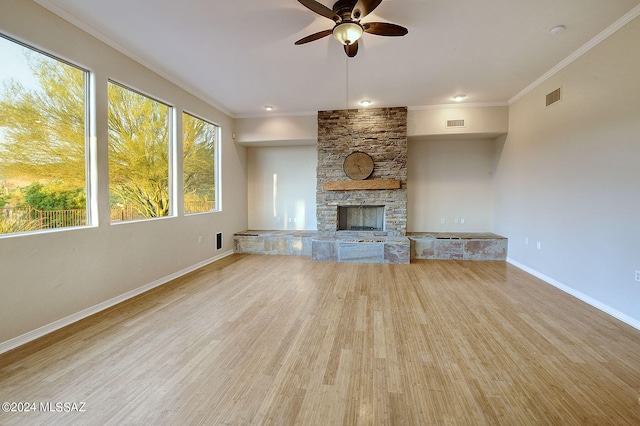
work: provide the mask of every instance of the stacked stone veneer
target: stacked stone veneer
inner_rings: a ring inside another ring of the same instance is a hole
[[[407,107],[373,109],[318,111],[318,155],[316,205],[318,234],[326,236],[336,235],[338,224],[337,206],[366,205],[385,205],[385,231],[388,236],[402,236],[406,235],[407,213]],[[400,189],[392,190],[371,190],[325,191],[322,187],[325,181],[350,180],[343,172],[343,161],[352,151],[361,151],[370,155],[374,161],[374,170],[369,180],[398,179],[401,183]]]

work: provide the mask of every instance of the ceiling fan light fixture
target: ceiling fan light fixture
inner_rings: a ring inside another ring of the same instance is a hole
[[[372,103],[372,101],[368,100],[363,100],[359,102],[360,105],[364,107],[367,107],[371,105]]]
[[[452,99],[457,102],[460,102],[467,97],[466,96],[465,94],[457,94],[459,95],[455,95]]]
[[[357,23],[353,22],[342,22],[334,27],[333,31],[333,35],[335,39],[344,45],[348,45],[352,44],[361,38],[363,33],[363,29],[361,25]]]

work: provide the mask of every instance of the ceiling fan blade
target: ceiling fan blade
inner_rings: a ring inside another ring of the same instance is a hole
[[[314,0],[298,0],[300,3],[312,11],[320,15],[331,19],[336,22],[340,21],[341,17],[332,10],[320,3]]]
[[[403,36],[407,34],[408,30],[404,27],[392,23],[374,22],[370,23],[366,23],[362,25],[364,32],[376,35],[385,36]]]
[[[383,0],[359,0],[353,9],[352,15],[354,20],[358,20],[366,16],[374,10]]]
[[[329,35],[332,34],[332,29],[328,29],[330,30],[326,30],[315,33],[305,37],[295,42],[295,45],[299,45],[314,41],[320,39]]]
[[[344,45],[344,50],[348,57],[355,57],[358,51],[358,42],[356,39],[356,41],[348,45]]]

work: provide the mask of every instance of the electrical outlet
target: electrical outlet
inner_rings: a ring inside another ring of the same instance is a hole
[[[456,224],[460,221],[459,220],[458,218],[455,218],[454,221]]]
[[[529,240],[528,237],[525,237],[524,240],[524,244],[527,245],[529,244]]]
[[[445,224],[446,220],[445,222],[445,218],[442,218],[441,220],[441,224]]]
[[[465,223],[465,219],[463,218],[461,218],[460,221],[461,224],[464,224]]]
[[[635,281],[636,281],[640,282],[640,270],[636,270],[635,273]]]
[[[538,241],[537,244],[537,249],[540,250],[541,250],[541,242]]]
[[[198,241],[200,243],[204,242],[203,241],[203,237],[201,236],[199,236]]]

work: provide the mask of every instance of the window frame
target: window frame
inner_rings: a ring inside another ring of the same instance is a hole
[[[162,216],[145,218],[144,217],[127,220],[115,221],[111,219],[111,205],[109,201],[109,225],[119,225],[159,220],[175,217],[177,216],[177,206],[175,188],[175,157],[177,138],[175,133],[176,127],[176,113],[177,109],[174,105],[155,96],[148,95],[145,91],[138,89],[112,78],[107,78],[106,118],[108,123],[110,101],[108,96],[109,90],[109,85],[114,85],[140,96],[144,97],[160,104],[167,108],[167,148],[168,152],[167,163],[167,182],[168,198],[169,204],[166,215]],[[111,147],[109,139],[109,126],[107,124],[107,174],[108,182],[107,197],[110,201],[111,195],[111,178],[110,174],[111,164],[110,151]]]
[[[93,159],[96,153],[92,141],[92,136],[96,134],[96,122],[95,117],[96,109],[94,81],[95,75],[91,70],[72,61],[13,37],[4,32],[0,32],[0,38],[35,53],[43,56],[77,70],[82,73],[83,94],[84,160],[84,181],[85,201],[84,214],[85,218],[84,225],[76,225],[39,229],[8,233],[0,233],[0,238],[4,238],[28,235],[78,230],[97,226],[97,204],[94,199],[95,195],[93,188],[97,178],[97,173],[93,163]]]
[[[180,139],[182,150],[181,162],[182,168],[182,179],[181,188],[183,199],[182,205],[184,216],[190,216],[202,214],[206,214],[220,212],[222,211],[221,204],[221,166],[222,126],[211,120],[206,119],[199,115],[193,113],[188,110],[183,110],[180,119],[182,134]],[[185,114],[190,116],[195,119],[200,120],[208,124],[215,126],[216,129],[214,155],[214,197],[215,197],[213,209],[202,212],[187,213],[184,209],[185,205],[184,194],[185,196],[184,177],[184,116]]]

